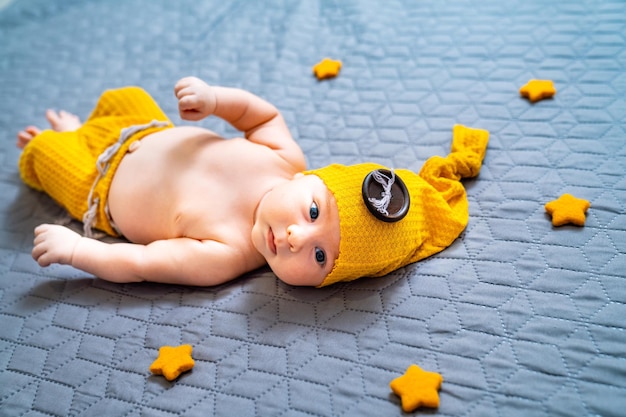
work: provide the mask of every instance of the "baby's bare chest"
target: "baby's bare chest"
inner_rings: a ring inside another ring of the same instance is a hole
[[[240,140],[206,139],[199,138],[186,141],[182,139],[177,145],[151,142],[143,143],[124,158],[115,176],[110,192],[109,203],[112,217],[124,235],[132,241],[145,243],[156,240],[179,237],[225,241],[236,236],[249,236],[255,210],[259,200],[278,178],[286,175],[280,158],[272,151],[267,148]]]

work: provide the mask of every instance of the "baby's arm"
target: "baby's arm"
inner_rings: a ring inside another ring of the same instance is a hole
[[[251,93],[240,89],[214,86],[210,86],[203,81],[195,77],[187,77],[179,80],[175,87],[175,93],[179,101],[179,112],[182,119],[195,121],[200,120],[210,115],[214,115],[225,120],[237,129],[243,132],[248,140],[264,145],[274,150],[295,167],[299,171],[306,169],[305,159],[302,151],[291,135],[282,116],[276,107],[270,103]]]
[[[122,283],[146,281],[176,284],[204,286],[217,285],[232,280],[255,267],[247,265],[246,259],[241,259],[241,254],[224,244],[213,241],[199,241],[194,239],[184,238],[156,241],[147,245],[127,243],[107,243],[92,239],[82,237],[77,233],[63,226],[44,224],[35,228],[35,243],[32,253],[34,259],[42,266],[47,266],[53,263],[67,264],[108,281]]]

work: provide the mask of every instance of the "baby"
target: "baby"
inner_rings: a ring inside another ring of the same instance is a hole
[[[364,276],[380,276],[440,251],[452,243],[468,223],[467,199],[460,179],[477,175],[487,146],[488,132],[455,125],[450,155],[428,159],[419,175],[407,170],[389,170],[376,164],[334,165],[307,172],[304,156],[276,107],[251,93],[238,89],[210,86],[194,76],[180,79],[174,89],[182,120],[197,121],[214,114],[244,133],[244,138],[224,139],[208,129],[189,126],[174,127],[152,98],[138,86],[106,91],[84,125],[72,113],[48,111],[46,115],[52,129],[43,131],[31,126],[18,134],[18,146],[23,149],[19,164],[22,179],[33,188],[46,192],[75,218],[84,222],[84,237],[64,226],[46,224],[36,227],[32,255],[39,265],[67,264],[114,283],[146,281],[204,286],[220,284],[267,264],[282,281],[292,285],[323,286]],[[125,238],[129,242],[107,243],[91,238],[93,228]]]

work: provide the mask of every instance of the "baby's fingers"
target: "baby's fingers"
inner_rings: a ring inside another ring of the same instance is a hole
[[[74,251],[81,238],[79,234],[64,226],[45,224],[37,227],[35,231],[34,246],[32,254],[40,265],[46,266],[52,263],[71,264]]]
[[[197,109],[201,102],[200,101],[197,95],[193,94],[192,94],[180,97],[178,102],[179,106],[179,110],[183,111],[184,110],[188,110]]]
[[[49,266],[52,262],[48,259],[49,257],[47,256],[48,250],[44,240],[38,239],[39,241],[36,240],[33,248],[31,254],[33,258],[40,266],[44,267]]]
[[[196,121],[200,120],[207,116],[202,108],[202,104],[197,98],[197,96],[189,96],[179,100],[179,114],[183,120]]]
[[[174,88],[174,92],[177,97],[181,94],[183,90],[187,88],[191,85],[192,77],[186,77],[181,79],[175,84]]]
[[[52,263],[47,255],[47,251],[44,251],[36,254],[34,248],[33,251],[33,259],[37,262],[39,266],[44,267],[46,267],[52,264]]]

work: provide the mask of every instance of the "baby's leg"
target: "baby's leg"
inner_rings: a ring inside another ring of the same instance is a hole
[[[58,132],[73,131],[78,129],[81,125],[80,119],[75,115],[65,111],[56,112],[52,110],[47,110],[46,117],[52,129],[53,130]],[[17,136],[17,147],[23,149],[33,138],[41,133],[40,129],[34,126],[27,126],[24,130],[19,132]]]

